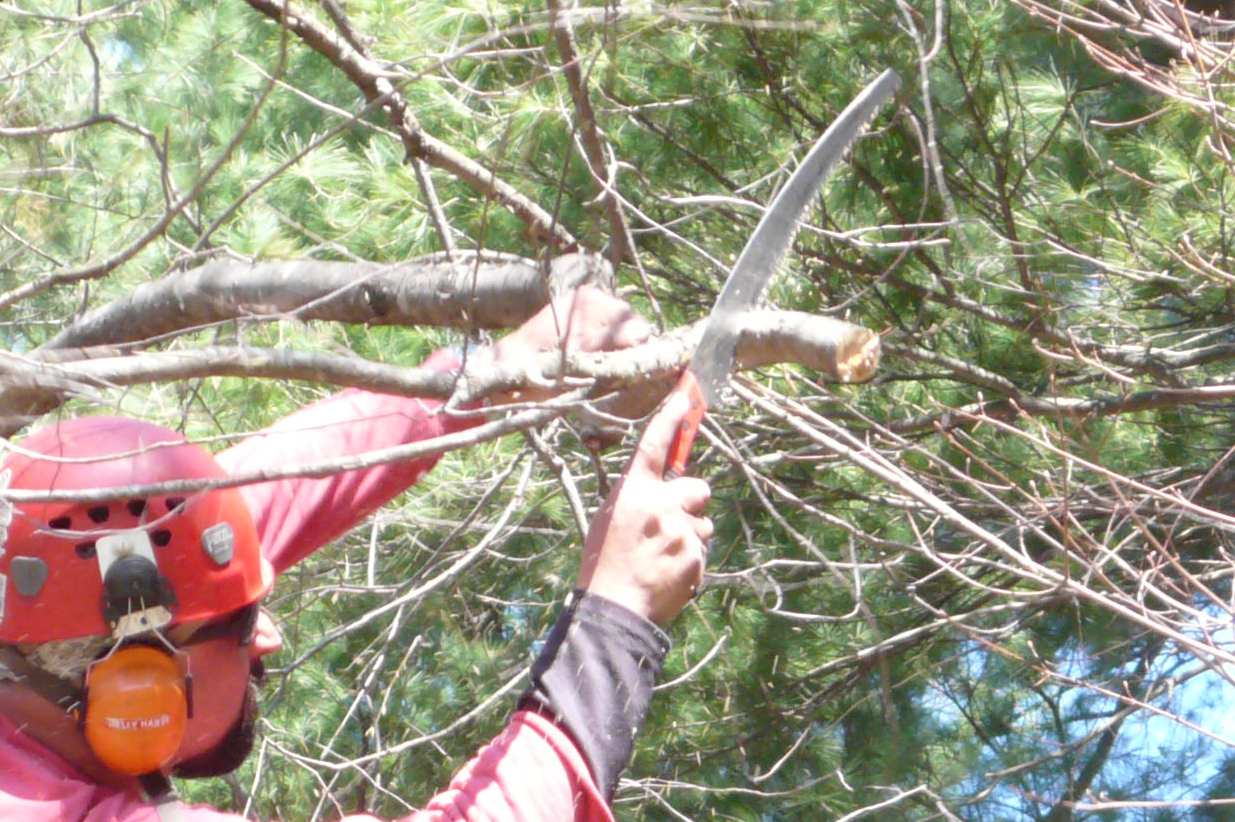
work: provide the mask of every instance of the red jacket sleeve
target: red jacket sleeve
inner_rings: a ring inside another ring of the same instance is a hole
[[[587,766],[570,737],[543,715],[520,710],[512,718],[505,731],[481,750],[454,778],[447,789],[433,798],[425,808],[406,818],[406,822],[613,822],[612,812],[592,780]]]
[[[614,822],[612,814],[591,780],[587,766],[568,736],[549,720],[535,713],[517,712],[505,730],[481,750],[426,807],[404,818],[401,822]],[[0,719],[0,819],[42,822],[161,822],[153,804],[132,794],[95,785],[54,756],[23,737],[10,722]],[[245,822],[247,818],[201,805],[190,806],[177,803],[178,814],[167,817],[188,822]],[[341,822],[380,822],[373,816],[364,814],[345,817]]]
[[[458,417],[441,412],[442,402],[348,389],[301,409],[217,455],[220,465],[233,475],[291,463],[311,462],[349,456],[465,430],[484,421],[479,417]],[[438,455],[345,472],[323,478],[290,478],[240,487],[254,520],[264,553],[278,574],[347,531],[426,474],[437,463]],[[447,351],[438,351],[422,367],[446,372],[460,366],[459,360]]]

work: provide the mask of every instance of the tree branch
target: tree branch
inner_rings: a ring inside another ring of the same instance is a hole
[[[257,263],[219,260],[141,285],[124,297],[90,312],[42,346],[36,356],[44,356],[47,349],[83,348],[148,340],[194,328],[237,319],[288,318],[380,325],[430,325],[473,329],[515,327],[544,306],[553,295],[587,283],[611,288],[613,272],[597,255],[566,254],[550,263],[547,280],[539,263],[509,255],[475,253],[470,257],[432,257],[390,265],[303,260]]]
[[[576,127],[591,174],[599,189],[598,196],[603,203],[609,226],[610,239],[607,254],[608,261],[616,268],[625,256],[634,250],[633,238],[618,199],[611,190],[614,181],[606,157],[605,145],[588,92],[585,76],[581,68],[570,17],[564,13],[558,0],[548,0],[547,5],[553,21],[552,29],[556,44],[563,61],[562,69],[575,107]]]
[[[417,158],[454,175],[480,193],[497,201],[529,226],[536,240],[547,243],[562,252],[579,247],[577,241],[556,221],[555,217],[479,163],[425,132],[392,81],[400,77],[357,51],[346,39],[332,31],[297,5],[281,0],[246,0],[250,6],[294,33],[309,47],[344,72],[371,105],[378,105],[386,113],[397,132],[409,158]]]
[[[991,419],[1012,420],[1023,415],[1058,418],[1087,419],[1199,404],[1230,402],[1235,396],[1235,384],[1226,383],[1176,389],[1169,388],[1089,398],[1019,395],[1011,398],[960,406],[939,412],[902,419],[888,424],[889,430],[901,435],[930,430],[949,430],[958,426],[976,425]]]
[[[628,417],[640,416],[658,403],[689,359],[702,332],[703,321],[623,352],[561,356],[561,352],[548,352],[527,361],[478,365],[471,361],[462,377],[328,353],[260,348],[207,347],[166,352],[118,353],[95,349],[95,356],[46,362],[0,354],[0,434],[8,435],[37,415],[48,412],[72,397],[94,399],[105,389],[149,383],[222,376],[309,381],[410,396],[449,399],[452,407],[466,406],[494,396],[534,386],[588,385],[594,397],[641,385],[634,399],[600,404],[603,412]],[[842,321],[798,312],[765,312],[748,313],[737,352],[740,367],[750,369],[781,362],[796,362],[851,383],[871,377],[879,359],[879,338],[867,330]]]
[[[386,463],[404,461],[469,447],[497,438],[518,430],[542,424],[568,410],[579,397],[567,396],[546,405],[485,423],[475,428],[434,438],[330,460],[278,466],[258,471],[220,477],[174,480],[151,484],[54,491],[5,489],[0,496],[16,502],[39,501],[101,501],[140,495],[173,494],[232,487],[294,477],[325,477],[345,471],[367,468]]]

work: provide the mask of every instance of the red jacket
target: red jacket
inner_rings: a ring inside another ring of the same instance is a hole
[[[440,413],[442,402],[347,389],[301,409],[215,456],[220,465],[232,475],[250,473],[275,465],[316,462],[392,447],[465,430],[483,422],[482,417],[464,417]],[[392,463],[317,479],[301,478],[278,480],[240,487],[252,514],[264,553],[279,574],[344,533],[419,480],[437,463],[437,455],[404,462]],[[459,367],[460,361],[447,351],[438,351],[422,367],[444,373]]]
[[[469,822],[613,822],[611,812],[574,740],[556,724],[534,711],[516,711],[506,729],[458,773],[447,789],[406,819],[418,822],[465,820]],[[438,412],[440,402],[346,390],[301,410],[217,456],[224,468],[235,474],[289,461],[305,462],[349,455],[434,437],[478,424],[480,419],[452,417]],[[345,532],[424,475],[436,463],[436,456],[320,478],[279,480],[243,488],[265,552],[279,573]],[[101,786],[80,775],[67,763],[24,736],[12,721],[0,715],[0,822],[160,822],[151,803]],[[189,822],[241,819],[209,807],[179,807],[179,819]],[[457,358],[439,351],[424,365],[442,371],[458,367]],[[373,820],[368,815],[347,820]]]
[[[514,715],[507,728],[457,774],[447,789],[432,799],[425,808],[404,818],[410,822],[444,822],[456,820],[471,822],[612,822],[613,817],[588,774],[588,767],[570,738],[549,721],[535,713],[520,711]],[[162,820],[150,802],[93,783],[63,761],[24,736],[9,719],[0,714],[0,819],[4,822],[238,822],[246,818],[202,806],[179,806],[179,817],[168,814]],[[374,816],[345,816],[346,822],[372,822]]]

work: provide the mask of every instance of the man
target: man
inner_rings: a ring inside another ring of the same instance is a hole
[[[281,643],[277,628],[258,604],[278,573],[342,533],[422,476],[434,462],[428,458],[312,479],[283,480],[228,489],[91,502],[27,503],[0,510],[0,593],[0,822],[161,822],[236,819],[209,808],[184,806],[169,790],[168,775],[199,776],[226,772],[240,763],[252,741],[252,675]],[[663,461],[687,402],[675,396],[650,423],[625,474],[594,520],[585,541],[577,585],[532,669],[532,683],[506,727],[413,820],[612,820],[608,801],[629,755],[669,642],[658,627],[688,603],[701,581],[711,523],[700,515],[710,496],[705,482],[690,478],[663,480]],[[93,416],[49,427],[24,440],[0,473],[1,484],[54,490],[112,487],[251,472],[266,466],[339,457],[430,437],[476,423],[436,412],[437,402],[346,390],[301,410],[214,458],[170,432],[133,421]],[[607,350],[639,343],[649,328],[622,302],[587,288],[535,316],[495,346],[490,355],[501,362],[560,345],[581,350]],[[425,365],[442,370],[458,368],[458,358],[439,351]]]

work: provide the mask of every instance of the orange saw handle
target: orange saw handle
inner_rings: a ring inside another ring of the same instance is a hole
[[[666,465],[663,476],[667,479],[673,479],[684,475],[687,461],[692,445],[707,409],[707,404],[694,373],[689,369],[685,369],[673,391],[686,393],[691,404],[681,421],[668,451]]]

